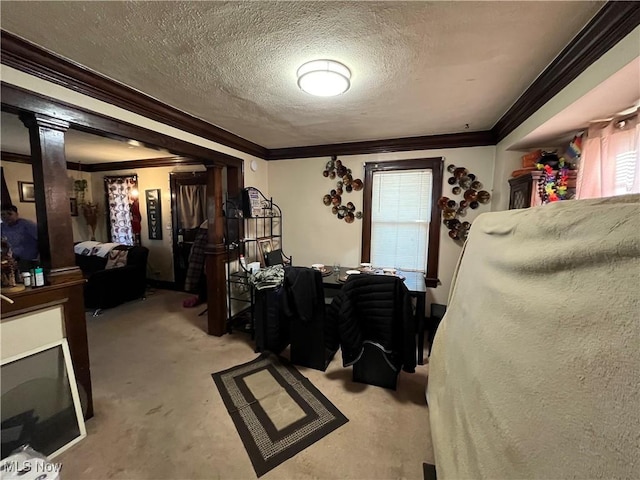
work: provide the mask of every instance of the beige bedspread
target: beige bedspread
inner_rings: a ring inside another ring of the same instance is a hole
[[[447,312],[439,328],[430,359],[428,391],[430,421],[439,480],[472,478],[477,479],[640,478],[640,195],[610,199],[567,201],[529,209],[483,214],[475,220],[454,279]]]

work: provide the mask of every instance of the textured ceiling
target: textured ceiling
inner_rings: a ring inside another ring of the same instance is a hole
[[[460,132],[466,130],[477,131],[490,129],[531,83],[602,6],[603,2],[206,2],[1,2],[1,28],[244,138],[268,148],[300,146]],[[307,60],[327,57],[344,63],[352,70],[352,88],[340,97],[314,98],[298,90],[295,70]]]

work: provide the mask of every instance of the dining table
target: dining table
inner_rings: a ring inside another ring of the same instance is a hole
[[[420,366],[424,364],[424,329],[427,287],[424,274],[423,272],[405,271],[397,270],[395,275],[403,279],[411,297],[416,299],[416,306],[414,316],[418,335],[417,354],[417,362]],[[338,290],[342,288],[348,276],[346,271],[359,271],[361,275],[384,275],[383,269],[365,269],[341,267],[332,271],[328,269],[323,275],[323,288],[331,290]]]

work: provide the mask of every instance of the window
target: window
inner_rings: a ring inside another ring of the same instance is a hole
[[[637,150],[631,150],[626,152],[616,155],[615,168],[615,190],[614,195],[622,195],[639,192],[634,192],[634,186],[638,183],[636,178],[640,173],[639,171],[640,157]]]
[[[590,126],[584,140],[577,181],[577,198],[596,198],[635,193],[640,193],[640,123],[636,114],[623,120],[613,120],[605,124],[597,123]]]
[[[428,286],[435,286],[437,279],[440,226],[440,216],[437,206],[437,200],[441,194],[443,157],[435,158],[365,164],[364,212],[362,262],[370,262],[379,267],[393,267],[405,270],[425,272]]]

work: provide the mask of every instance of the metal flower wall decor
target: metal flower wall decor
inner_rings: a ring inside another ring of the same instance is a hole
[[[458,201],[446,196],[441,197],[438,202],[439,208],[442,209],[443,223],[449,230],[449,236],[454,240],[466,240],[471,223],[467,221],[461,221],[460,218],[466,216],[467,208],[476,209],[482,204],[489,203],[491,196],[489,192],[483,189],[483,185],[474,174],[470,173],[466,168],[456,166],[452,164],[447,167],[447,170],[452,176],[448,178],[448,182],[452,187],[452,195],[462,195],[462,200]]]
[[[353,223],[355,219],[362,219],[362,211],[356,211],[355,204],[351,201],[344,203],[342,197],[345,193],[349,193],[362,190],[364,182],[360,179],[354,179],[352,173],[351,169],[346,168],[336,156],[332,156],[330,161],[328,161],[323,172],[323,176],[332,180],[338,179],[335,188],[331,189],[329,193],[323,196],[323,205],[330,206],[333,214],[340,220],[344,219],[345,223]]]

